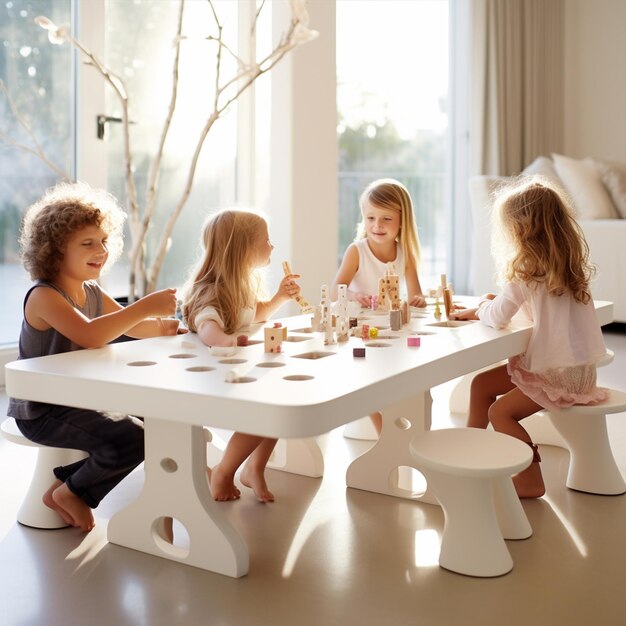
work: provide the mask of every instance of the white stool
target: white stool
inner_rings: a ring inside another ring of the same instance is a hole
[[[0,430],[5,439],[15,444],[34,447],[38,448],[37,460],[31,482],[17,515],[18,522],[27,526],[44,529],[56,529],[68,526],[58,513],[44,504],[42,500],[43,496],[55,479],[53,471],[55,467],[71,464],[87,456],[85,452],[71,449],[65,449],[43,446],[27,439],[18,428],[13,418],[7,418],[0,426]]]
[[[504,539],[525,539],[532,535],[532,530],[510,478],[531,464],[533,455],[530,446],[512,437],[496,432],[470,428],[453,428],[425,432],[414,438],[410,445],[412,456],[418,469],[423,473],[444,511],[445,519],[439,562],[440,566],[458,573],[480,577],[491,577],[505,574],[513,568],[513,562]]]
[[[565,442],[570,453],[569,469],[566,484],[570,489],[601,495],[618,495],[626,492],[626,484],[612,454],[607,432],[606,415],[615,413],[626,412],[626,391],[610,390],[610,396],[607,402],[597,405],[575,405],[557,412],[542,412],[543,416],[549,416],[550,420]]]

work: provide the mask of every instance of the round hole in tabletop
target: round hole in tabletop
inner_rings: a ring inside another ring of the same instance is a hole
[[[311,380],[315,377],[308,375],[289,375],[284,377],[284,380],[293,381],[302,381]]]
[[[268,362],[262,362],[257,364],[256,367],[267,368],[276,368],[280,367],[285,366],[285,363],[276,361],[274,362],[270,361]]]
[[[186,368],[185,371],[194,372],[204,372],[213,371],[216,369],[215,368],[207,366],[194,366],[192,367]]]
[[[162,469],[168,473],[174,473],[178,470],[178,466],[175,460],[171,458],[167,457],[162,459],[160,463]]]
[[[152,361],[133,361],[135,362],[131,362],[127,363],[128,366],[139,367],[156,365],[156,362]]]
[[[390,347],[391,344],[379,342],[368,342],[364,345],[369,348],[379,348]]]
[[[194,358],[198,355],[195,354],[183,353],[177,353],[179,354],[174,354],[169,356],[169,358],[176,359],[183,359]]]
[[[247,363],[246,359],[234,358],[230,358],[228,359],[224,359],[219,361],[220,364],[238,364]]]

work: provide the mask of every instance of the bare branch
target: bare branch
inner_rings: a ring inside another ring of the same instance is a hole
[[[38,157],[42,162],[60,177],[68,181],[72,178],[48,158],[45,154],[32,130],[24,117],[19,111],[8,91],[4,82],[0,78],[0,89],[8,102],[11,112],[21,127],[26,131],[34,145],[34,149],[22,143],[17,141],[2,131],[0,131],[0,138],[7,144]]]
[[[131,265],[136,272],[140,271],[142,265],[140,261],[146,234],[155,210],[157,199],[157,191],[164,148],[176,107],[178,91],[180,54],[181,39],[185,0],[181,0],[179,5],[175,51],[172,72],[172,81],[170,101],[166,118],[161,133],[157,151],[151,165],[146,194],[146,201],[143,217],[140,228],[136,234],[130,256]],[[144,274],[143,279],[148,279]]]

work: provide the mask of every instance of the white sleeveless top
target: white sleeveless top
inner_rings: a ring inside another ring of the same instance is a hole
[[[370,295],[377,295],[379,279],[386,275],[387,267],[387,263],[381,261],[376,258],[370,249],[366,237],[355,242],[359,256],[359,263],[357,271],[351,282],[348,286],[349,291]],[[404,255],[401,246],[397,244],[396,253],[396,258],[393,262],[396,272],[399,276],[401,293],[405,294],[405,264]]]

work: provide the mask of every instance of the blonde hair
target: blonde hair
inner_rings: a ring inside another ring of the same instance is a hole
[[[186,324],[191,331],[196,332],[195,319],[198,313],[207,306],[215,307],[224,324],[223,330],[230,335],[237,330],[241,311],[245,308],[254,307],[262,289],[262,278],[260,273],[254,266],[255,243],[262,233],[262,226],[267,225],[265,218],[258,213],[237,209],[225,209],[211,215],[205,221],[202,231],[202,239],[203,255],[183,291],[184,295],[182,310]]]
[[[397,180],[387,178],[376,180],[369,184],[360,197],[360,203],[361,213],[365,201],[369,201],[374,207],[392,210],[400,212],[400,227],[398,242],[404,254],[405,262],[412,260],[417,271],[419,267],[421,250],[420,243],[414,216],[412,201],[409,193],[405,186]],[[365,225],[362,219],[357,226],[356,240],[362,239],[366,237]]]
[[[60,183],[46,191],[40,199],[28,208],[23,218],[19,240],[23,264],[33,280],[52,281],[57,277],[68,240],[75,232],[89,226],[100,227],[107,235],[108,258],[102,272],[107,270],[119,257],[123,248],[123,226],[126,215],[112,195],[101,189],[95,189],[84,183]]]
[[[576,301],[586,303],[590,301],[591,295],[589,284],[595,269],[589,258],[589,248],[564,192],[545,178],[538,176],[520,178],[500,192],[494,205],[494,223],[493,253],[499,268],[500,279],[506,281],[518,280],[527,283],[544,283],[549,294],[558,296],[570,291]]]

